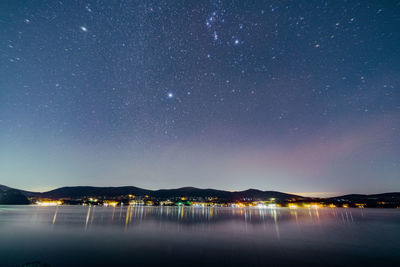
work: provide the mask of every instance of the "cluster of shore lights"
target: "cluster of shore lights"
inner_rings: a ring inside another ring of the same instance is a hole
[[[38,201],[37,200],[36,205],[43,206],[53,206],[62,205],[62,201]]]
[[[263,209],[276,209],[282,207],[286,207],[290,209],[306,208],[310,209],[327,208],[335,208],[339,206],[332,204],[326,205],[318,203],[291,203],[284,205],[273,203],[250,203],[239,202],[235,203],[232,203],[224,206],[229,206],[233,208],[238,208],[253,207]],[[53,206],[64,205],[63,201],[49,200],[40,200],[35,203],[36,205],[41,206]],[[117,201],[107,200],[102,203],[103,206],[108,207],[106,206],[114,207],[124,204]],[[199,202],[190,202],[190,206],[194,207],[198,207],[215,206],[215,204],[210,205],[209,203]],[[142,205],[145,203],[138,203],[131,201],[128,205]],[[359,208],[364,208],[366,204],[360,204],[356,203],[355,206]],[[165,204],[171,204],[174,202],[168,201],[164,202],[166,203],[161,202],[161,207]],[[181,206],[185,206],[183,202],[178,202],[174,205]],[[339,207],[345,208],[349,208],[349,204],[344,204]],[[98,202],[98,199],[89,199],[90,202]],[[150,206],[154,206],[154,203],[151,203]],[[88,205],[84,203],[83,205]]]
[[[119,203],[120,202],[112,201],[106,201],[108,202],[104,202],[103,205],[105,206],[109,206],[116,207]]]

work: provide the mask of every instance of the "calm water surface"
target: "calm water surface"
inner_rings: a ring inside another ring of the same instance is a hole
[[[30,206],[0,206],[0,266],[19,266],[24,263],[38,261],[54,266],[301,266],[400,266],[400,209],[298,209],[220,208],[174,207],[106,207],[71,206],[46,207]]]

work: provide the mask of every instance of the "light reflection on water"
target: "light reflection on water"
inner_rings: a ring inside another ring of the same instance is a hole
[[[257,208],[171,207],[118,206],[114,207],[90,206],[62,206],[50,207],[28,206],[0,206],[0,266],[13,266],[31,261],[41,261],[56,266],[182,266],[186,265],[197,266],[240,266],[244,265],[255,266],[353,266],[357,265],[372,266],[400,266],[396,255],[400,247],[400,210],[370,209],[304,208],[295,209],[281,208]]]

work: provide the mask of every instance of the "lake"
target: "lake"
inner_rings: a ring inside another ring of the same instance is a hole
[[[61,206],[51,207],[29,206],[0,206],[0,266],[18,266],[31,262],[39,262],[53,266],[301,266],[400,266],[400,209],[297,208],[299,209],[278,208],[274,209],[253,207],[239,208],[187,207],[152,207],[134,206],[114,207],[92,206]]]

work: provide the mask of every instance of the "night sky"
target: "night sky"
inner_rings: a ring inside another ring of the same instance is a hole
[[[324,196],[351,193],[376,193],[400,190],[400,1],[194,1],[10,1],[0,2],[0,184],[31,190],[44,190],[61,186],[82,185],[110,186],[131,185],[152,189],[188,186],[234,190],[253,188]]]

